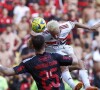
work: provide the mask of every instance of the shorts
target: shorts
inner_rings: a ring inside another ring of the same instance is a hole
[[[53,46],[49,46],[46,48],[46,52],[53,53],[57,53],[62,55],[66,55],[68,54],[63,51],[67,49],[66,48],[69,46],[67,45],[63,44],[65,45],[59,45],[55,46],[51,45]]]

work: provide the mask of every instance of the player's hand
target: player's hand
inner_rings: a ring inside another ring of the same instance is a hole
[[[90,27],[91,30],[97,30],[100,26],[100,22]]]
[[[96,31],[98,28],[95,26],[91,26],[93,27],[90,27],[91,32],[92,31]]]
[[[68,45],[65,45],[64,48],[63,52],[69,55],[75,54],[74,53],[74,51],[72,47]]]

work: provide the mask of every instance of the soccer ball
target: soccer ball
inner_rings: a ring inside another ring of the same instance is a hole
[[[38,33],[42,32],[45,28],[46,27],[46,23],[44,19],[40,17],[37,17],[33,19],[31,25],[32,25],[32,29],[33,31]]]

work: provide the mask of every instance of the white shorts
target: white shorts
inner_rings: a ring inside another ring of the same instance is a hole
[[[49,46],[46,48],[46,52],[53,53],[57,53],[62,55],[66,55],[68,54],[64,52],[65,48],[69,47],[68,46],[68,45],[63,44],[65,45],[53,46]]]

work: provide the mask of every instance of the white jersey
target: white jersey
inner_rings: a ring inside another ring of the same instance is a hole
[[[60,26],[61,33],[60,34],[59,39],[54,39],[48,31],[46,30],[42,33],[45,39],[46,44],[47,44],[46,50],[47,52],[56,53],[54,52],[59,53],[62,54],[60,53],[61,49],[63,49],[64,44],[65,46],[67,35],[68,37],[69,32],[73,29],[75,25],[74,22],[68,21],[69,22],[62,23]],[[64,54],[63,53],[63,55],[64,55]]]

